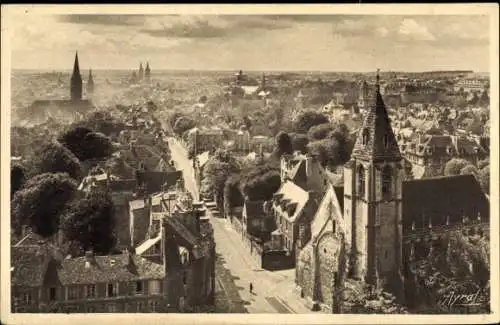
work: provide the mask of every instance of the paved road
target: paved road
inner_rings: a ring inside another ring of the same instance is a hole
[[[248,249],[243,242],[239,233],[224,218],[211,217],[217,250],[216,273],[217,287],[216,306],[217,312],[236,313],[306,313],[311,312],[304,305],[295,289],[294,279],[295,275],[295,270],[276,271],[272,272],[260,268],[249,255]],[[172,160],[176,163],[176,167],[183,170],[186,188],[198,198],[198,191],[194,177],[192,166],[187,158],[187,152],[175,139],[169,139]],[[254,294],[249,293],[249,282],[253,282]]]

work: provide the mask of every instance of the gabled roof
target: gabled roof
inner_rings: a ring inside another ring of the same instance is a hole
[[[156,236],[158,237],[150,238],[148,239],[141,244],[136,248],[136,253],[137,255],[141,255],[144,253],[159,242],[160,242],[161,238],[161,235]]]
[[[359,133],[353,150],[352,157],[358,159],[369,161],[398,161],[402,159],[396,139],[391,126],[387,110],[378,87],[375,94],[371,100],[372,102]],[[363,143],[364,134],[368,135],[366,144]],[[386,139],[387,143],[383,140]]]
[[[86,257],[80,257],[61,260],[58,266],[48,271],[55,272],[55,275],[62,285],[104,283],[155,279],[162,280],[165,276],[165,271],[163,265],[151,261],[136,255],[131,255],[132,264],[129,264],[129,258],[128,254],[118,254],[120,255],[95,256],[95,263],[88,268],[85,267],[86,261]]]
[[[278,206],[282,200],[287,200],[291,203],[297,203],[297,207],[294,214],[292,216],[288,216],[288,218],[291,222],[295,222],[302,213],[303,208],[304,208],[309,200],[309,193],[304,190],[292,182],[290,181],[285,181],[281,186],[279,190],[275,193],[275,197],[279,199]]]
[[[431,218],[432,224],[444,224],[448,215],[450,223],[462,222],[462,217],[476,218],[479,212],[483,220],[489,220],[489,202],[480,185],[473,175],[459,175],[457,176],[427,178],[416,180],[407,181],[403,183],[402,193],[403,201],[403,229],[409,229],[414,221],[416,227],[427,227],[427,224]]]
[[[147,193],[150,194],[162,191],[164,186],[168,187],[173,186],[177,183],[178,180],[182,178],[182,171],[167,172],[147,171],[139,171],[137,174],[138,183],[141,185],[145,185]]]
[[[11,283],[13,286],[36,287],[42,286],[49,259],[46,249],[43,245],[28,245],[24,246],[15,246],[11,247]]]
[[[325,228],[328,224],[332,225],[332,220],[336,221],[335,223],[343,233],[347,235],[351,233],[347,228],[344,220],[342,204],[343,206],[343,188],[339,189],[335,189],[333,186],[329,185],[325,194],[322,199],[311,224],[311,237],[313,241],[318,238],[320,234],[324,232]]]

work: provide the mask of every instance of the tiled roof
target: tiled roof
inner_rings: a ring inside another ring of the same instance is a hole
[[[129,258],[128,254],[119,254],[121,255],[95,256],[95,263],[88,268],[85,267],[86,261],[86,257],[81,257],[65,259],[60,262],[60,266],[50,271],[56,272],[57,277],[62,285],[80,284],[101,283],[154,279],[162,280],[165,276],[165,272],[163,266],[136,255],[131,255],[131,259],[133,263],[129,265]]]
[[[138,183],[146,185],[146,189],[148,194],[152,194],[153,193],[162,191],[164,185],[168,187],[175,185],[179,179],[182,179],[182,171],[168,172],[144,171],[139,171],[137,174],[138,179]]]
[[[291,181],[287,181],[282,184],[280,188],[275,194],[277,198],[281,195],[283,196],[279,200],[280,202],[284,200],[289,200],[289,202],[297,203],[297,207],[294,214],[288,217],[291,222],[295,222],[297,218],[301,215],[303,209],[307,203],[309,199],[309,193],[304,190],[292,182]]]
[[[366,116],[362,128],[360,129],[353,151],[352,158],[371,161],[378,161],[382,160],[389,161],[398,161],[402,159],[396,139],[392,129],[385,104],[379,91],[376,91],[370,108]],[[363,135],[366,133],[368,137],[366,144],[363,144]],[[384,143],[384,137],[388,142],[387,147]]]
[[[49,259],[46,249],[43,245],[33,245],[27,246],[15,246],[11,247],[11,283],[13,286],[34,287],[42,286]]]
[[[471,175],[460,175],[456,176],[429,178],[404,182],[402,191],[403,203],[403,225],[404,229],[409,229],[414,221],[416,227],[427,227],[430,218],[433,225],[444,224],[448,215],[450,224],[462,221],[463,216],[474,218],[480,213],[484,221],[489,219],[489,202],[475,177]]]

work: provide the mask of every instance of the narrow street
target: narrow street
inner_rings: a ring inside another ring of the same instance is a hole
[[[305,307],[295,287],[294,279],[295,275],[295,269],[273,272],[261,269],[251,258],[247,248],[242,240],[241,235],[224,218],[210,217],[213,226],[217,252],[216,270],[217,286],[216,308],[217,312],[232,313],[310,313],[309,309]],[[186,150],[175,139],[168,139],[172,157],[178,169],[183,170],[186,188],[197,198],[198,192],[192,167],[187,157]],[[249,292],[249,283],[253,284],[253,293]]]

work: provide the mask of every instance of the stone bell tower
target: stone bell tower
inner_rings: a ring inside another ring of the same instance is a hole
[[[402,210],[402,183],[404,175],[401,154],[389,120],[388,113],[380,92],[378,71],[375,93],[370,95],[367,104],[367,113],[362,127],[359,132],[350,161],[344,167],[344,215],[352,230],[350,239],[351,245],[351,277],[362,279],[371,284],[385,287],[390,286],[394,288],[395,283],[401,287],[402,247],[402,230],[401,226]]]

